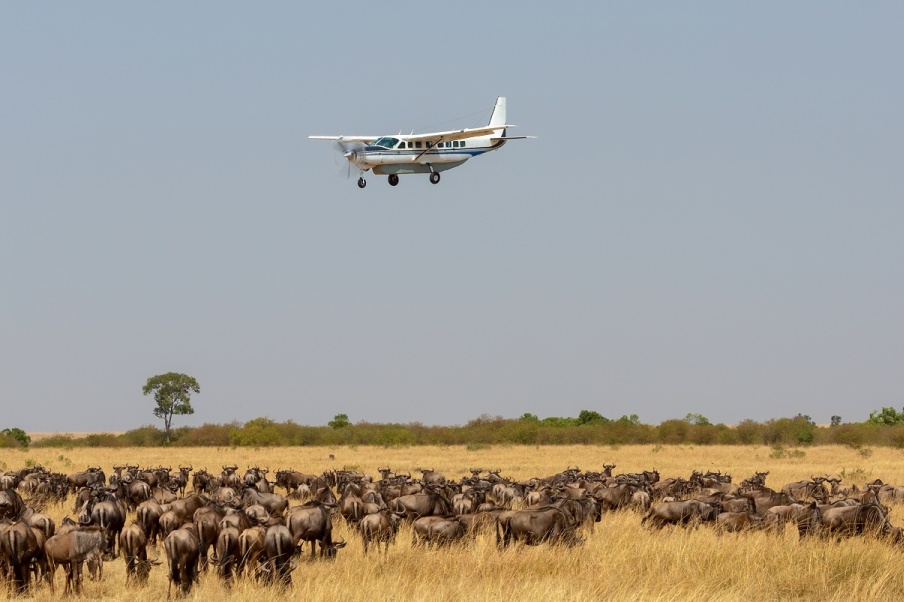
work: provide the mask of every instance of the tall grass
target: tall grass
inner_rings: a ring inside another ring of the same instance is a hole
[[[372,552],[365,558],[359,538],[339,519],[335,533],[349,542],[333,562],[303,560],[292,576],[293,582],[288,591],[242,581],[229,589],[211,573],[203,575],[191,598],[272,601],[288,598],[310,600],[492,600],[496,601],[553,600],[887,600],[904,598],[904,550],[869,538],[800,541],[792,529],[779,536],[759,532],[718,536],[711,528],[650,530],[640,527],[640,514],[625,512],[606,514],[592,533],[583,533],[584,544],[574,548],[517,546],[499,551],[493,532],[482,533],[471,543],[439,549],[418,548],[412,545],[410,528],[404,528],[386,556]],[[384,466],[417,475],[416,468],[434,468],[455,479],[468,474],[468,468],[498,469],[515,478],[550,475],[569,466],[598,471],[604,463],[617,463],[616,473],[656,468],[665,476],[688,476],[692,469],[713,469],[732,473],[736,482],[758,470],[770,470],[766,483],[778,489],[785,483],[827,473],[843,474],[846,483],[882,478],[885,482],[904,483],[904,453],[880,447],[867,454],[849,447],[825,446],[807,448],[803,455],[778,453],[776,448],[764,446],[647,446],[496,446],[470,450],[464,447],[371,448],[196,448],[32,450],[25,452],[0,449],[0,463],[10,468],[23,466],[27,461],[68,473],[98,464],[108,470],[115,463],[186,465],[217,471],[224,464],[257,465],[317,472],[334,468],[354,468],[370,474]],[[106,564],[104,582],[85,582],[86,599],[127,599],[137,602],[160,600],[168,588],[165,568],[155,567],[145,588],[125,587],[122,559]],[[71,510],[70,503],[47,510],[58,521]],[[57,599],[44,587],[33,594],[36,600]],[[892,523],[902,524],[900,507],[892,507]],[[55,583],[62,588],[61,573]]]

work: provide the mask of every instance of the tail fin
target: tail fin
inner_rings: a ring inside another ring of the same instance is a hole
[[[498,97],[492,114],[490,118],[488,126],[499,126],[500,128],[506,124],[506,97],[502,96]]]

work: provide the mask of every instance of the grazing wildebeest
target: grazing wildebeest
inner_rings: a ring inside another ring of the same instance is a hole
[[[720,503],[724,512],[745,512],[756,513],[756,507],[752,498],[746,497],[734,497],[732,498],[723,498]]]
[[[225,511],[212,504],[198,509],[193,516],[193,521],[198,530],[200,559],[199,564],[199,570],[206,571],[208,563],[208,555],[210,547],[215,545],[219,534],[219,522],[225,515]]]
[[[125,519],[127,512],[125,503],[111,496],[106,500],[96,503],[91,511],[91,522],[99,526],[106,531],[108,538],[107,552],[112,557],[116,558],[116,541],[125,524]]]
[[[388,553],[389,544],[394,541],[400,521],[399,516],[387,509],[383,509],[375,513],[364,516],[358,524],[358,529],[363,539],[364,553],[366,556],[368,549],[368,545],[375,542],[379,552],[380,542],[384,543],[384,553]]]
[[[136,519],[142,527],[147,536],[148,542],[151,545],[156,547],[157,541],[161,528],[160,523],[160,519],[164,512],[160,504],[153,500],[149,500],[139,505],[136,511]]]
[[[296,564],[292,557],[295,550],[294,540],[288,528],[282,525],[276,525],[268,528],[265,536],[264,547],[264,552],[266,559],[267,574],[270,580],[286,586],[291,583],[290,572],[296,568]]]
[[[133,581],[143,584],[147,582],[151,566],[160,562],[148,559],[146,549],[148,541],[147,534],[140,523],[133,521],[120,533],[120,551],[126,564],[127,582]]]
[[[85,471],[72,474],[67,477],[71,492],[75,492],[82,487],[87,487],[97,483],[102,484],[106,484],[106,477],[103,471],[98,467],[90,467]]]
[[[788,494],[784,492],[776,492],[768,488],[763,488],[740,493],[744,496],[753,498],[757,515],[764,516],[769,508],[776,506],[798,503],[799,501]]]
[[[433,489],[425,493],[403,495],[396,498],[389,503],[389,506],[392,511],[404,516],[409,519],[414,519],[425,516],[444,515],[452,514],[452,510],[451,503],[437,490]]]
[[[306,474],[297,471],[289,470],[277,470],[275,485],[285,488],[287,497],[298,497],[300,493],[299,490],[303,485],[309,491],[315,487],[315,482],[317,487],[325,485],[321,477],[316,475]]]
[[[206,505],[206,500],[199,495],[195,494],[186,498],[180,499],[173,502],[170,506],[170,511],[174,512],[181,524],[191,520],[195,512],[200,508]]]
[[[576,535],[574,526],[570,524],[565,514],[560,509],[552,507],[503,512],[497,518],[497,544],[506,547],[513,541],[523,541],[528,545],[536,545],[546,542],[573,545],[581,542]]]
[[[889,533],[891,528],[884,510],[881,505],[870,503],[844,507],[830,508],[821,513],[825,535],[840,537],[864,534],[873,534],[877,536]]]
[[[643,490],[643,486],[638,483],[620,483],[610,487],[600,488],[594,493],[594,497],[600,502],[602,510],[616,510],[627,507],[631,504],[633,494],[638,491]]]
[[[353,485],[349,485],[344,490],[338,501],[338,508],[340,513],[348,523],[355,525],[365,516],[364,503],[360,495],[360,489]]]
[[[30,568],[32,561],[40,556],[43,550],[41,547],[35,530],[24,522],[15,522],[3,531],[2,538],[0,538],[0,548],[5,556],[10,568],[10,586],[14,594],[25,592],[29,586],[30,576]]]
[[[820,499],[824,498],[827,493],[823,485],[825,478],[812,476],[810,480],[805,480],[789,483],[783,486],[781,491],[800,501],[812,498]]]
[[[822,527],[822,514],[816,502],[814,501],[808,504],[801,503],[779,506],[774,506],[768,509],[764,517],[764,525],[773,531],[781,531],[787,523],[797,525],[799,536],[803,536],[818,533]]]
[[[0,492],[0,519],[6,518],[12,521],[17,521],[25,514],[26,507],[20,495],[12,489],[5,489]]]
[[[288,506],[288,502],[286,498],[281,495],[272,493],[265,493],[258,491],[257,487],[253,485],[244,488],[241,498],[241,506],[246,507],[257,504],[264,506],[272,516],[283,516]]]
[[[413,528],[415,535],[415,543],[425,542],[438,545],[442,545],[456,541],[464,537],[467,531],[466,527],[455,517],[426,516],[417,519],[413,524]]]
[[[640,524],[644,525],[648,523],[652,526],[661,528],[668,524],[674,524],[685,525],[711,521],[715,520],[721,510],[718,505],[714,506],[697,500],[688,500],[684,501],[662,502],[654,504],[643,518]]]
[[[107,545],[106,533],[99,527],[95,526],[85,527],[78,527],[65,521],[58,533],[47,540],[44,547],[48,562],[50,583],[52,590],[56,565],[64,565],[66,569],[66,582],[65,593],[73,592],[77,594],[81,591],[82,575],[82,567],[87,557],[96,551],[105,552]]]
[[[335,557],[338,549],[345,546],[345,542],[334,543],[332,539],[332,523],[330,513],[330,507],[316,502],[309,502],[303,505],[290,508],[286,518],[286,524],[292,534],[294,545],[299,545],[303,541],[311,542],[311,555],[313,559],[316,548],[315,542],[320,544],[321,556],[330,558]]]
[[[228,512],[221,520],[219,525],[221,533],[225,527],[235,527],[240,533],[256,524],[256,519],[243,510],[235,510],[237,511]]]
[[[188,594],[193,584],[197,579],[198,575],[197,567],[200,553],[200,547],[197,528],[193,523],[188,523],[168,535],[163,543],[168,558],[169,574],[169,581],[168,596],[172,595],[171,590],[173,584],[180,586],[183,594]]]
[[[760,528],[763,522],[762,518],[746,510],[737,512],[721,512],[716,518],[716,528],[722,532],[738,532]]]
[[[220,529],[215,548],[217,571],[218,575],[223,579],[228,581],[236,576],[238,566],[238,562],[241,553],[239,544],[240,532],[235,526],[225,526]]]
[[[22,520],[32,527],[40,530],[45,535],[45,540],[55,534],[56,528],[55,523],[51,517],[41,513],[33,513],[25,515]]]
[[[246,569],[250,567],[251,576],[255,577],[259,576],[260,570],[260,559],[264,551],[264,544],[267,528],[259,525],[243,530],[239,537],[239,557],[237,569],[237,575],[241,575]]]

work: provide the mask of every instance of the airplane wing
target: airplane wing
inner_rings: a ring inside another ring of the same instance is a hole
[[[420,134],[406,135],[405,139],[409,141],[441,141],[458,140],[489,135],[496,131],[506,128],[517,127],[512,125],[500,125],[500,126],[473,128],[440,132],[435,132]]]
[[[381,136],[309,136],[308,139],[325,140],[335,140],[353,142],[370,142],[378,139]]]

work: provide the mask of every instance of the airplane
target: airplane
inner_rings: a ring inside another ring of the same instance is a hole
[[[358,187],[363,189],[367,185],[363,173],[370,170],[376,175],[387,175],[390,186],[398,186],[400,174],[428,173],[431,184],[439,184],[441,172],[461,165],[471,158],[500,148],[509,140],[535,138],[531,136],[508,136],[507,128],[517,127],[506,123],[506,97],[501,96],[497,98],[488,126],[430,133],[384,136],[309,136],[310,139],[335,141],[349,164],[359,170]]]

